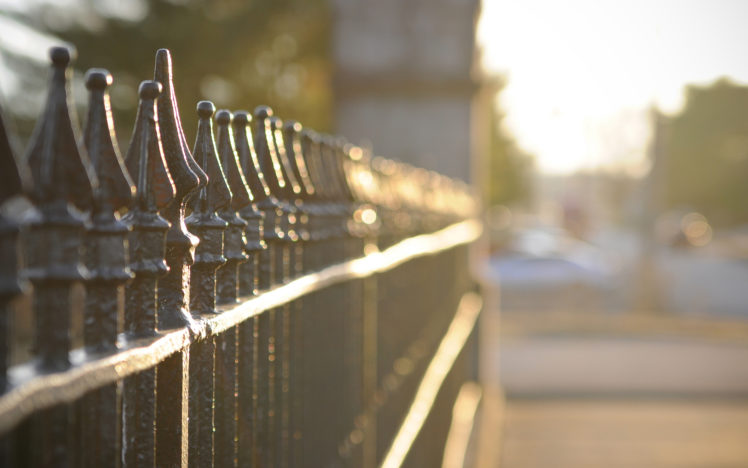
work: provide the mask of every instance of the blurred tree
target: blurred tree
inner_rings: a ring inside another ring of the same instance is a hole
[[[715,225],[727,226],[748,223],[748,184],[745,179],[748,172],[748,87],[736,85],[724,78],[707,87],[688,87],[685,107],[679,114],[668,119],[661,156],[664,206],[668,208],[686,208],[701,212]]]
[[[504,116],[496,106],[492,106],[488,122],[490,126],[489,159],[488,163],[489,171],[488,191],[487,196],[488,205],[515,205],[529,202],[531,195],[531,174],[533,163],[533,158],[521,149],[517,145],[502,126]]]
[[[137,105],[137,86],[143,79],[152,79],[155,50],[168,47],[173,54],[176,90],[185,131],[190,141],[196,129],[195,104],[202,99],[213,100],[218,108],[251,110],[259,104],[270,104],[281,118],[292,118],[325,132],[331,126],[330,53],[330,15],[326,0],[76,0],[60,3],[49,0],[32,0],[23,14],[25,20],[40,30],[51,33],[75,45],[78,49],[77,70],[85,70],[90,67],[105,67],[113,74],[112,103],[116,126],[122,141],[128,140]]]

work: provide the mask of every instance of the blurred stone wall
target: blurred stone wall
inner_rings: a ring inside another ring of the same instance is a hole
[[[475,69],[476,55],[475,32],[480,0],[334,0],[335,119],[336,132],[346,136],[354,143],[374,142],[374,153],[385,155],[468,181],[473,180],[471,162],[477,149],[474,131],[477,117],[473,104],[482,89]]]

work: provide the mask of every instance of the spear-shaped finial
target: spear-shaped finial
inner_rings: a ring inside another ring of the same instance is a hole
[[[313,130],[305,127],[301,132],[302,150],[303,158],[307,168],[311,182],[315,190],[314,194],[314,198],[319,200],[327,198],[329,190],[324,179],[320,159],[320,143],[319,134]]]
[[[36,336],[35,347],[41,368],[59,370],[69,366],[71,304],[70,299],[71,286],[75,282],[85,278],[87,272],[80,262],[81,240],[84,219],[78,209],[86,210],[91,206],[93,189],[96,179],[85,151],[79,144],[77,123],[72,115],[73,107],[68,101],[68,82],[71,52],[63,47],[51,48],[52,76],[45,109],[36,126],[26,158],[30,167],[33,184],[31,196],[39,211],[39,216],[31,222],[27,254],[28,266],[27,275],[34,285],[34,309],[36,317]]]
[[[126,287],[125,331],[132,337],[154,335],[157,324],[157,296],[159,279],[169,271],[165,258],[165,237],[171,224],[158,213],[172,202],[176,192],[164,157],[157,117],[156,99],[162,93],[162,85],[155,81],[143,81],[139,87],[140,103],[132,137],[126,158],[126,166],[136,184],[136,196],[124,220],[132,227],[130,243],[131,268],[136,277]],[[126,466],[155,466],[155,452],[156,378],[154,369],[149,369],[124,380],[123,390],[123,459]]]
[[[107,353],[116,351],[116,342],[119,331],[118,319],[123,313],[120,293],[124,285],[133,275],[129,267],[127,248],[127,237],[130,227],[119,219],[119,211],[130,204],[134,189],[118,147],[111,112],[108,89],[112,82],[112,75],[104,69],[90,69],[86,74],[86,86],[89,91],[89,104],[83,142],[100,183],[94,190],[93,208],[85,237],[85,258],[90,277],[85,282],[86,289],[83,328],[84,347],[88,353]],[[87,466],[103,466],[119,456],[119,424],[115,417],[101,417],[101,407],[117,408],[117,385],[106,385],[89,394],[85,403],[79,407],[80,437],[90,442],[92,447],[80,453],[82,465]]]
[[[107,70],[91,69],[86,73],[86,85],[89,91],[89,105],[87,121],[84,133],[84,143],[100,184],[94,191],[92,222],[88,229],[86,243],[86,265],[90,273],[86,286],[86,301],[84,327],[84,342],[89,351],[99,352],[115,350],[118,330],[117,323],[119,314],[118,291],[132,276],[128,263],[126,239],[129,227],[118,219],[117,213],[130,204],[134,193],[134,187],[125,167],[117,143],[107,88],[112,82],[112,76]]]
[[[165,259],[165,235],[171,224],[158,214],[174,199],[176,191],[166,165],[161,142],[156,107],[156,99],[162,92],[162,85],[155,81],[143,81],[139,88],[140,103],[132,137],[126,158],[126,164],[128,171],[136,183],[136,195],[130,210],[124,219],[133,229],[130,239],[131,270],[135,273],[135,279],[126,287],[125,330],[133,336],[151,335],[155,332],[157,312],[157,279],[169,271]]]
[[[79,131],[74,112],[74,106],[69,103],[69,80],[71,73],[69,65],[73,57],[70,51],[64,47],[54,47],[50,51],[53,72],[44,113],[39,120],[32,136],[27,158],[33,181],[32,198],[37,203],[48,203],[62,201],[69,201],[82,210],[90,208],[92,199],[92,186],[96,185],[96,179],[86,153],[79,145]]]
[[[302,143],[302,133],[303,127],[298,121],[288,120],[283,124],[283,131],[286,148],[286,152],[291,163],[294,174],[296,178],[300,183],[303,198],[309,198],[314,195],[315,189],[304,158]]]
[[[238,266],[249,259],[245,252],[246,237],[245,232],[248,223],[240,216],[238,212],[248,207],[252,201],[250,193],[240,167],[234,143],[234,136],[231,128],[232,114],[227,110],[221,110],[216,113],[218,154],[232,194],[232,202],[226,209],[219,212],[219,216],[229,224],[228,228],[224,236],[224,255],[227,259],[227,263],[218,269],[217,298],[218,303],[225,303],[236,302],[238,297]]]
[[[219,161],[213,133],[212,118],[216,108],[211,101],[200,101],[197,106],[197,113],[199,118],[197,135],[193,154],[203,170],[209,176],[209,183],[193,198],[193,212],[186,220],[188,226],[200,239],[195,256],[195,261],[192,267],[192,276],[190,284],[190,301],[191,311],[194,316],[216,313],[215,303],[216,281],[216,269],[227,262],[223,255],[224,233],[228,225],[216,213],[229,207],[232,200],[232,194]]]
[[[282,174],[286,185],[283,191],[283,198],[289,202],[300,196],[302,189],[293,169],[292,164],[286,151],[286,144],[284,140],[283,125],[283,121],[274,115],[268,118],[272,131],[274,148],[281,166]]]
[[[163,92],[158,104],[158,116],[165,159],[176,188],[176,197],[165,209],[163,215],[171,224],[166,239],[166,261],[171,271],[159,281],[159,329],[167,329],[191,324],[192,320],[189,309],[189,290],[183,286],[190,283],[190,267],[194,260],[194,251],[199,239],[189,232],[184,224],[186,203],[196,192],[198,188],[206,185],[208,180],[207,176],[194,159],[187,144],[181,122],[173,81],[172,59],[169,49],[159,49],[156,53],[154,80],[162,84]]]
[[[199,191],[192,201],[193,213],[186,219],[187,227],[200,238],[191,272],[190,291],[190,306],[193,316],[217,313],[216,306],[216,270],[227,262],[224,252],[224,234],[229,224],[216,213],[229,209],[232,199],[232,194],[219,161],[213,133],[212,120],[215,108],[212,102],[202,101],[197,104],[198,124],[197,135],[193,152],[195,158],[209,178],[208,184]],[[196,344],[196,351],[190,361],[190,394],[196,398],[190,398],[189,443],[188,458],[191,466],[212,466],[214,462],[214,451],[215,433],[214,429],[215,387],[212,382],[215,377],[215,337],[210,337]]]
[[[260,169],[249,124],[252,118],[247,111],[236,111],[232,124],[235,146],[240,167],[248,182],[253,202],[240,211],[240,216],[247,221],[245,250],[250,257],[250,261],[239,265],[239,295],[252,295],[256,294],[258,286],[257,282],[259,274],[259,259],[262,251],[267,249],[263,236],[263,222],[265,217],[259,206],[260,202],[266,201],[271,194]]]
[[[4,391],[7,385],[7,370],[9,365],[11,336],[10,319],[13,300],[24,291],[24,284],[19,277],[19,267],[21,263],[20,252],[18,248],[18,240],[19,226],[16,217],[6,215],[5,210],[0,210],[0,360],[0,392]],[[24,193],[25,183],[22,171],[15,156],[11,142],[11,136],[5,122],[1,108],[0,111],[0,208],[9,200]]]
[[[331,260],[326,252],[331,249],[328,241],[331,237],[332,217],[333,216],[331,203],[330,186],[324,176],[323,168],[321,164],[320,141],[319,134],[313,130],[306,128],[301,130],[302,150],[303,159],[308,171],[310,180],[314,188],[314,193],[310,195],[310,202],[305,204],[309,213],[308,230],[310,239],[312,243],[308,249],[304,259],[304,267],[306,271],[312,271],[321,268]]]
[[[276,197],[280,198],[286,187],[286,182],[283,176],[281,164],[274,143],[274,135],[270,120],[273,115],[272,109],[267,106],[257,106],[254,112],[254,120],[255,126],[254,130],[255,146],[261,170],[272,194]]]
[[[269,247],[261,253],[258,282],[259,289],[267,289],[279,282],[277,277],[280,272],[275,270],[276,258],[283,255],[281,244],[286,237],[284,214],[283,207],[277,197],[281,189],[280,184],[283,180],[280,166],[272,142],[272,130],[267,119],[273,114],[272,109],[266,106],[258,106],[254,112],[254,128],[253,132],[254,142],[257,158],[257,172],[262,175],[268,189],[268,196],[258,200],[258,208],[263,211],[264,216],[263,237]]]

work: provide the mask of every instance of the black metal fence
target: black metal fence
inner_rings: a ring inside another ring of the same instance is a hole
[[[164,49],[157,51],[154,80],[141,83],[139,109],[126,157],[119,154],[107,91],[113,77],[104,70],[90,70],[85,77],[90,96],[85,128],[80,137],[68,98],[70,51],[57,47],[51,51],[52,75],[47,103],[23,160],[15,158],[4,126],[0,121],[0,386],[0,462],[6,466],[180,466],[211,467],[438,466],[456,392],[462,383],[475,377],[475,325],[480,307],[467,267],[468,246],[479,236],[475,199],[465,185],[428,171],[372,156],[341,139],[320,134],[274,116],[271,108],[260,106],[253,112],[218,110],[207,100],[196,104],[199,121],[194,149],[189,150],[172,85],[171,55]]]

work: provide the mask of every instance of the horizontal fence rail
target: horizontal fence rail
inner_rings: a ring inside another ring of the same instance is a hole
[[[243,467],[438,466],[442,455],[432,447],[444,444],[456,395],[463,383],[476,379],[476,322],[481,306],[468,271],[468,249],[481,233],[476,200],[467,185],[438,174],[372,155],[341,138],[317,133],[296,122],[280,120],[269,107],[259,106],[253,112],[218,110],[208,100],[197,103],[198,129],[191,149],[181,124],[169,50],[157,51],[153,80],[142,81],[131,141],[123,157],[119,150],[107,91],[113,80],[106,70],[92,69],[85,75],[90,101],[82,134],[72,113],[69,93],[71,53],[67,48],[51,49],[52,74],[46,106],[23,158],[17,158],[4,121],[0,122],[0,466],[239,466]]]

